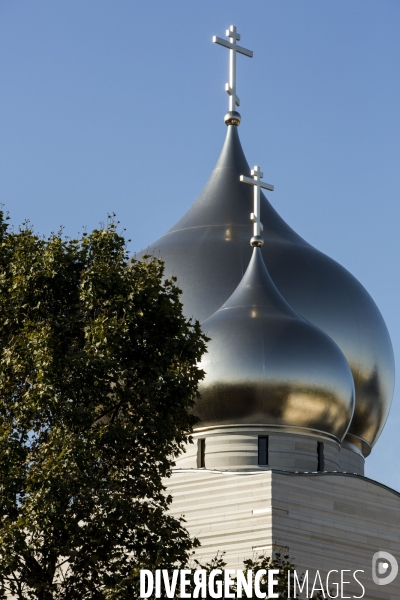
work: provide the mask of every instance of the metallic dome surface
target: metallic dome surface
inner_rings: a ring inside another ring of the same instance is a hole
[[[347,440],[355,444],[366,456],[377,439],[385,423],[391,405],[394,383],[394,361],[391,343],[385,323],[373,300],[364,288],[345,268],[310,245],[290,228],[261,193],[261,220],[264,226],[265,242],[262,253],[271,278],[282,295],[297,313],[321,329],[333,339],[345,355],[353,374],[356,393],[356,407]],[[185,314],[202,322],[219,309],[235,290],[244,274],[251,257],[249,238],[251,234],[252,190],[238,181],[241,175],[250,175],[250,169],[242,149],[236,125],[229,125],[224,146],[210,179],[197,199],[179,221],[165,234],[141,252],[163,257],[167,276],[175,275],[183,292],[182,298]]]
[[[194,413],[201,418],[200,428],[227,425],[265,425],[306,433],[327,435],[341,442],[347,431],[354,411],[354,382],[348,363],[337,345],[324,333],[298,315],[288,304],[275,287],[264,264],[260,247],[254,247],[252,258],[244,276],[238,287],[224,305],[202,324],[203,331],[211,338],[208,344],[208,352],[204,355],[200,366],[207,373],[199,388],[201,398],[196,402]]]

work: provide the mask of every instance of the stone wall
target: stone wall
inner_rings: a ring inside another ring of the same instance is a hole
[[[318,569],[322,575],[333,569],[354,571],[361,568],[366,573],[358,575],[366,589],[365,599],[400,599],[400,574],[392,584],[380,586],[373,583],[371,573],[372,556],[379,550],[389,551],[400,563],[400,494],[364,477],[344,474],[300,474],[278,471],[229,471],[223,472],[204,469],[182,470],[177,469],[168,482],[168,492],[174,496],[172,512],[177,515],[184,514],[190,534],[198,537],[202,545],[195,555],[203,561],[213,558],[218,551],[225,551],[228,568],[240,569],[244,559],[263,553],[270,554],[273,548],[285,547],[300,571],[310,570],[310,576]],[[350,597],[361,594],[361,587],[347,585],[346,590]]]

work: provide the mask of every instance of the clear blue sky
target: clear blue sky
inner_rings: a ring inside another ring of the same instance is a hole
[[[243,37],[240,43],[254,51],[254,59],[238,58],[238,91],[241,101],[241,138],[249,163],[262,165],[266,180],[275,185],[273,203],[288,223],[308,241],[346,266],[365,286],[379,306],[391,334],[397,361],[400,365],[399,277],[400,103],[400,2],[396,0],[151,0],[34,0],[0,0],[0,197],[16,225],[28,218],[40,233],[48,233],[63,224],[70,235],[95,226],[114,210],[131,241],[131,250],[139,250],[167,230],[184,212],[204,186],[219,153],[226,132],[222,117],[227,110],[227,51],[211,43],[212,35],[224,36],[225,28],[234,23]],[[367,464],[367,475],[400,490],[400,405],[397,391],[388,423]]]

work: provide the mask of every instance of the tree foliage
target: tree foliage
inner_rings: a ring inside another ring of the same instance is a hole
[[[193,544],[180,520],[171,517],[167,511],[171,498],[165,495],[161,479],[169,475],[173,459],[180,453],[195,420],[190,411],[203,373],[196,365],[206,347],[198,322],[187,321],[181,313],[180,292],[173,280],[163,282],[163,265],[160,260],[128,261],[125,242],[113,222],[78,239],[66,239],[61,232],[42,239],[28,225],[16,231],[10,230],[1,214],[0,233],[0,598],[11,592],[20,600],[118,600],[132,597],[139,568],[166,568],[186,563]]]

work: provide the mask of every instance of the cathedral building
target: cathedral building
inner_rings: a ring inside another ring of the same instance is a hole
[[[225,115],[226,137],[218,162],[200,196],[171,229],[142,252],[159,256],[165,261],[166,276],[176,276],[183,291],[182,299],[186,316],[198,319],[210,340],[201,365],[206,373],[194,411],[200,419],[186,453],[179,458],[167,488],[174,498],[172,512],[185,515],[188,531],[202,541],[197,555],[204,562],[224,550],[229,569],[243,568],[243,560],[284,547],[300,571],[365,571],[358,575],[368,599],[400,598],[400,576],[396,579],[396,559],[400,562],[400,494],[364,476],[364,465],[385,424],[390,409],[394,384],[394,360],[390,338],[381,314],[367,291],[345,268],[306,242],[281,218],[270,202],[273,186],[264,182],[260,167],[249,168],[239,137],[240,117],[236,89],[236,54],[252,57],[252,52],[238,45],[240,36],[232,25],[225,39],[215,37],[213,41],[230,51],[229,112]],[[346,597],[360,597],[360,587],[349,583]],[[379,560],[389,552],[394,561]]]

